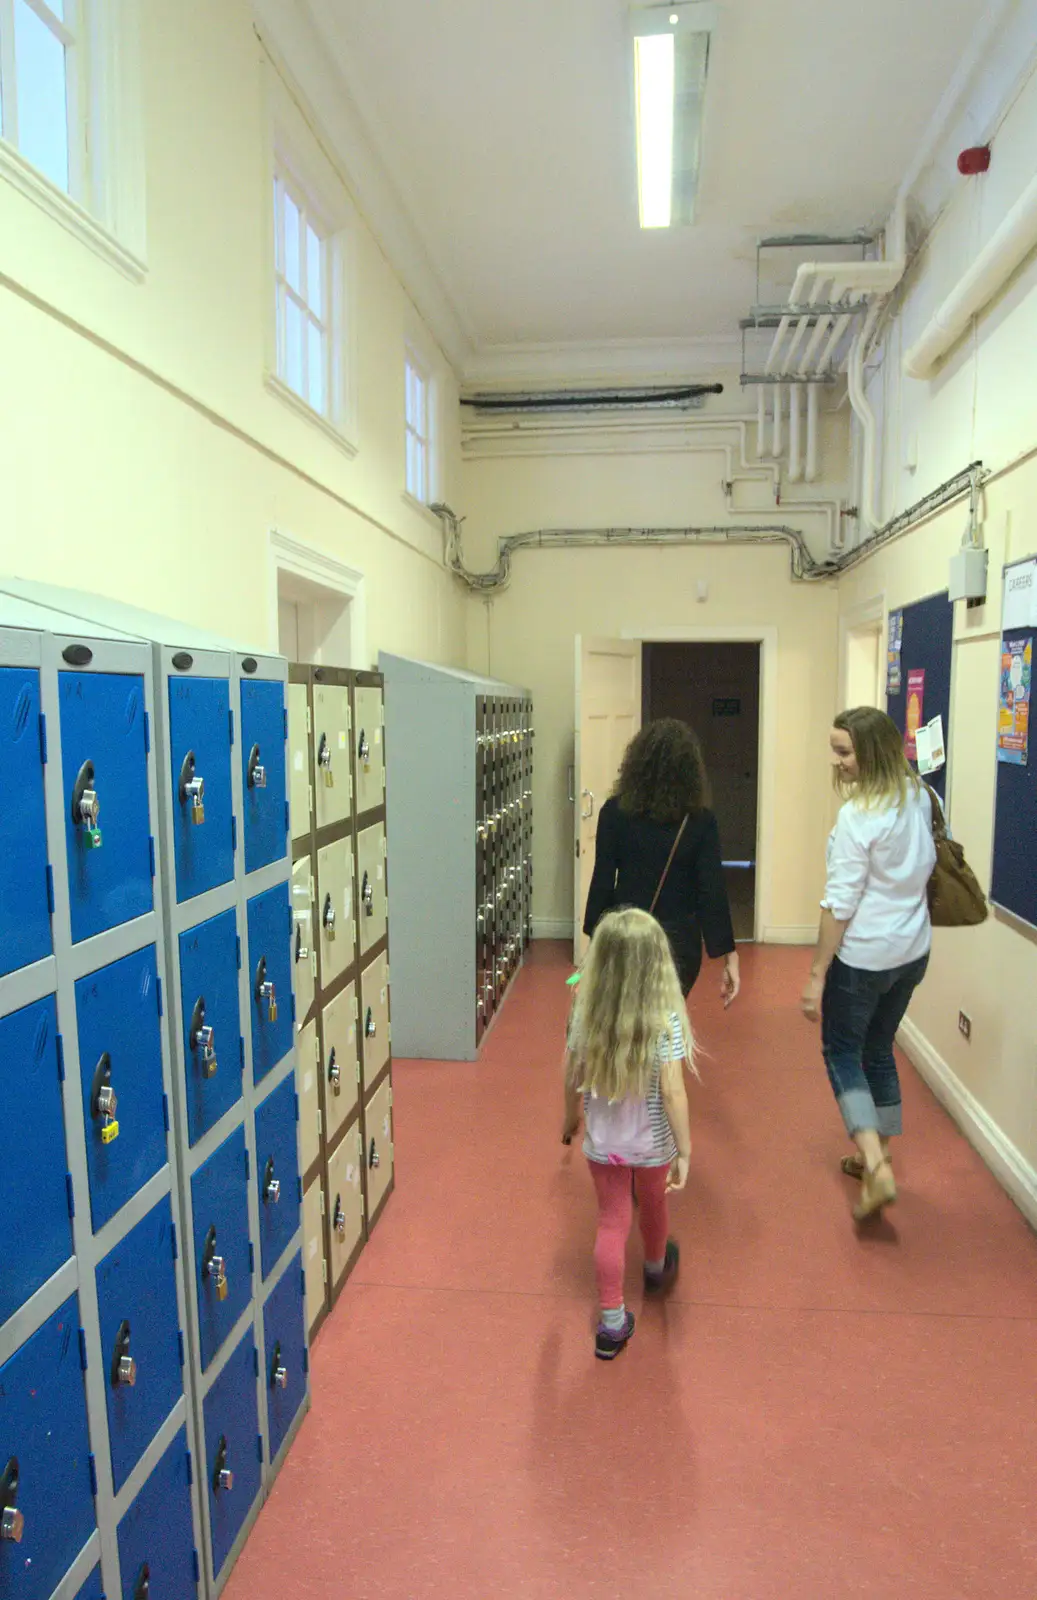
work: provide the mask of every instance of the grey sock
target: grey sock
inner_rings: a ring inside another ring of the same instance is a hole
[[[665,1268],[665,1257],[655,1261],[645,1261],[645,1269],[650,1275],[657,1276],[661,1275]]]
[[[625,1305],[615,1309],[602,1309],[602,1323],[606,1330],[613,1333],[622,1333],[626,1324],[626,1318]]]

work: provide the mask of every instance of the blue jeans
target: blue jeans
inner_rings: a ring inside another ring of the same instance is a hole
[[[901,1095],[894,1053],[894,1041],[916,987],[925,975],[929,959],[928,953],[912,963],[885,971],[874,972],[847,966],[836,957],[828,972],[822,1002],[822,1048],[829,1079],[849,1135],[866,1130],[876,1130],[885,1138],[902,1132]]]

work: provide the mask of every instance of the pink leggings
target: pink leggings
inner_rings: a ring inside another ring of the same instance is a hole
[[[638,1218],[647,1261],[661,1261],[665,1254],[668,1226],[668,1208],[665,1190],[669,1170],[667,1166],[634,1168],[591,1161],[589,1165],[597,1194],[599,1215],[595,1247],[595,1263],[601,1309],[617,1309],[624,1304],[623,1289],[626,1245],[632,1222],[632,1172],[638,1200]]]

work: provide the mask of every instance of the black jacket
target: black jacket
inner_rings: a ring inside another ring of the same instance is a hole
[[[685,992],[696,979],[701,962],[703,940],[710,958],[723,957],[736,949],[722,865],[719,831],[714,813],[704,810],[691,814],[654,913],[668,934]],[[623,812],[615,796],[604,803],[598,819],[595,864],[585,910],[584,931],[590,937],[603,913],[621,906],[649,909],[680,824],[658,824],[645,816]]]

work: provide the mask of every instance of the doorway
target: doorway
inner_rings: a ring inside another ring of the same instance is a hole
[[[886,709],[886,649],[885,606],[883,597],[875,597],[842,617],[840,624],[840,662],[839,709],[864,706]]]
[[[351,601],[348,597],[281,568],[277,577],[277,606],[278,650],[293,663],[346,667],[352,666]]]
[[[691,725],[701,742],[721,835],[724,869],[736,940],[749,943],[755,936],[759,779],[761,647],[759,641],[733,642],[644,642],[642,649],[642,715],[644,722],[670,716]]]

